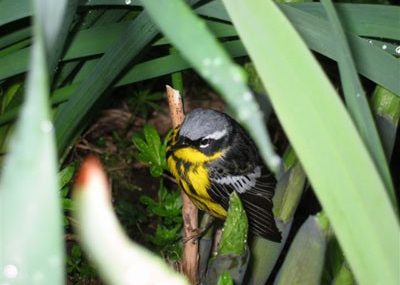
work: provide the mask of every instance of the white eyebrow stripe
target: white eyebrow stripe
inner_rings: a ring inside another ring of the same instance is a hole
[[[227,130],[222,130],[224,131],[217,131],[203,138],[206,139],[210,139],[217,140],[223,137],[227,134]]]

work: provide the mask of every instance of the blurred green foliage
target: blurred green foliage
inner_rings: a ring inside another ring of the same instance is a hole
[[[146,216],[155,223],[156,230],[144,235],[145,240],[149,242],[156,252],[166,258],[177,262],[181,258],[182,248],[181,241],[182,237],[181,233],[182,227],[182,218],[181,214],[182,206],[182,201],[180,195],[180,191],[170,191],[164,186],[161,179],[160,186],[156,200],[147,195],[143,195],[139,198],[141,203],[146,206]]]
[[[156,199],[146,195],[140,196],[140,202],[146,206],[146,216],[152,218],[157,222],[155,232],[145,235],[145,239],[151,243],[160,254],[176,261],[181,257],[181,246],[179,242],[181,238],[182,220],[181,212],[182,206],[182,201],[180,195],[180,191],[169,191],[164,184],[163,178],[160,178],[160,184]],[[140,133],[134,135],[132,140],[134,144],[139,150],[138,159],[143,162],[149,165],[150,172],[153,177],[158,177],[162,176],[166,167],[166,144],[168,135],[162,144],[159,134],[153,125],[145,125]]]
[[[138,158],[141,161],[149,164],[150,168],[150,172],[153,177],[158,177],[162,175],[164,170],[167,169],[165,151],[166,153],[166,145],[167,139],[162,143],[159,135],[154,127],[150,125],[145,125],[142,132],[137,133],[133,136],[132,141],[139,151]]]
[[[148,89],[139,89],[138,91],[134,92],[133,97],[132,95],[128,101],[128,103],[133,111],[131,112],[136,116],[140,116],[144,118],[148,118],[148,117],[152,111],[160,109],[160,100],[163,99],[163,94],[160,92],[152,92]]]

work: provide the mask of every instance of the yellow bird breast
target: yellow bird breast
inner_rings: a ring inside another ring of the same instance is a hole
[[[207,156],[195,149],[189,147],[180,149],[174,152],[174,155],[169,156],[167,161],[169,169],[176,179],[182,189],[189,197],[196,206],[202,210],[208,212],[212,215],[222,219],[226,217],[226,211],[222,206],[212,199],[208,193],[210,186],[208,171],[204,164],[207,162],[218,158],[223,154],[219,151],[211,156]],[[178,163],[178,159],[182,162]],[[180,167],[176,166],[180,163]]]

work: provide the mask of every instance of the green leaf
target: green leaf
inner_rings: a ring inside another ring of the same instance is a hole
[[[31,32],[32,34],[32,30],[31,26],[26,28],[22,28],[11,32],[7,34],[0,37],[0,49],[5,49],[3,48],[8,47],[17,43],[29,41],[30,43]]]
[[[245,253],[247,246],[248,220],[239,197],[234,190],[230,196],[229,207],[226,220],[225,221],[223,229],[223,233],[220,241],[218,250],[218,254],[224,255],[231,254],[243,255]]]
[[[305,184],[306,176],[302,167],[300,163],[298,162],[287,171],[283,173],[278,182],[276,187],[275,194],[273,198],[273,202],[274,208],[273,207],[274,216],[283,222],[287,223],[294,218],[293,217],[299,203],[303,190]]]
[[[109,47],[100,60],[97,62],[95,67],[74,92],[67,103],[63,105],[57,113],[55,119],[55,124],[57,132],[57,139],[60,152],[63,153],[79,129],[83,127],[82,120],[87,112],[104,93],[126,66],[134,58],[144,49],[157,34],[157,30],[145,13],[142,13],[135,18],[125,31],[113,45]]]
[[[32,15],[32,1],[20,0],[2,0],[1,4],[2,8],[0,10],[0,26],[19,19]]]
[[[157,177],[161,176],[166,168],[165,146],[161,144],[161,140],[159,135],[157,131],[154,126],[149,125],[145,125],[143,129],[143,134],[139,133],[135,134],[132,139],[133,142],[140,152],[138,155],[139,160],[146,163],[150,165],[150,172],[153,177]]]
[[[74,244],[72,247],[71,253],[71,257],[75,259],[80,259],[82,255],[81,250],[82,249],[78,246],[80,245]]]
[[[153,155],[154,161],[157,165],[161,165],[162,164],[160,151],[161,143],[160,137],[157,131],[154,126],[150,125],[145,125],[143,129],[143,131],[147,144],[149,147],[149,151],[151,151]]]
[[[321,276],[324,263],[324,258],[326,246],[326,239],[324,226],[320,223],[318,218],[314,217],[309,217],[299,230],[294,239],[286,256],[283,264],[274,283],[278,285],[295,284],[320,284]]]
[[[72,179],[74,175],[75,171],[75,166],[74,164],[70,164],[59,172],[58,174],[59,184],[60,189],[64,188]]]
[[[250,255],[247,245],[247,240],[248,224],[247,217],[239,197],[237,193],[234,190],[230,196],[229,207],[226,220],[225,220],[221,238],[219,243],[217,255],[210,259],[205,277],[204,278],[204,284],[211,284],[216,282],[216,280],[221,280],[220,276],[228,271],[235,284],[242,284],[245,272],[248,265]],[[204,248],[204,241],[202,245]]]
[[[203,21],[194,14],[182,0],[176,1],[163,1],[151,0],[142,2],[143,6],[154,22],[180,53],[185,60],[189,62],[200,75],[225,98],[228,104],[237,115],[241,122],[253,136],[261,154],[268,166],[274,173],[278,173],[280,166],[280,159],[274,150],[267,131],[263,122],[262,114],[253,96],[246,83],[245,75],[244,71],[229,58],[227,54],[221,46],[206,27]],[[171,22],[171,14],[175,18]],[[201,45],[197,44],[200,40]],[[246,108],[242,108],[245,104]]]
[[[108,88],[112,87],[117,78],[125,69],[139,54],[143,56],[146,48],[157,35],[158,30],[151,21],[147,13],[142,12],[134,18],[127,28],[112,45],[108,48],[104,54],[95,64],[83,81],[74,92],[69,99],[67,103],[60,107],[55,117],[55,122],[57,139],[59,151],[64,154],[67,149],[68,145],[82,129],[85,125],[84,117],[99,99],[102,98]],[[190,0],[189,3],[195,3],[199,0]]]
[[[334,282],[333,280],[332,285],[351,285],[356,284],[356,283],[348,265],[346,262],[344,262],[341,267],[338,273],[335,277]]]
[[[38,20],[44,29],[46,60],[49,73],[49,81],[51,82],[55,74],[59,60],[60,60],[71,24],[75,16],[78,0],[61,0],[53,1],[43,0],[43,5],[38,13]]]
[[[260,237],[255,237],[251,246],[252,261],[252,265],[249,269],[247,281],[249,285],[264,284],[267,280],[275,267],[277,261],[284,247],[288,235],[290,231],[295,212],[303,192],[306,176],[292,148],[289,146],[284,155],[284,164],[287,168],[279,178],[275,187],[273,202],[273,211],[278,227],[282,234],[282,242],[278,243],[267,240]]]
[[[359,78],[352,58],[352,54],[342,27],[336,13],[333,3],[329,0],[321,0],[322,3],[328,15],[333,33],[336,38],[336,44],[338,51],[338,62],[341,79],[347,106],[350,114],[368,150],[372,157],[384,183],[394,206],[396,208],[397,204],[391,176],[385,155],[369,104]]]
[[[143,135],[141,133],[137,133],[133,135],[132,140],[132,141],[137,148],[142,151],[148,151],[148,147],[146,143],[143,139]]]
[[[386,155],[387,161],[391,158],[395,142],[398,125],[400,117],[400,98],[388,90],[380,86],[377,86],[374,91],[371,101],[371,107],[374,112],[375,116],[376,123],[378,127]]]
[[[280,121],[329,219],[358,282],[364,284],[375,284],[380,283],[395,284],[397,271],[395,264],[399,257],[399,253],[392,250],[398,243],[399,224],[384,185],[374,164],[357,131],[338,96],[302,40],[279,9],[270,1],[253,0],[244,2],[236,0],[231,0],[224,3],[243,42],[246,47],[269,94],[269,98]],[[327,31],[326,36],[332,37]],[[263,37],[253,35],[263,34]]]
[[[83,23],[81,29],[74,37],[63,58],[64,62],[78,59],[83,60],[90,56],[94,56],[102,54],[123,34],[130,24],[129,20],[116,23],[96,23],[94,27],[84,28],[88,25]],[[27,71],[28,65],[29,48],[24,48],[29,44],[29,39],[27,43],[17,42],[18,46],[10,50],[5,55],[4,50],[0,51],[0,79],[4,79]],[[217,37],[229,37],[237,35],[232,25],[207,21],[207,24]],[[29,34],[26,33],[30,31],[27,27],[20,32],[14,32],[15,37],[0,37],[0,45],[14,44],[17,36],[27,38]],[[161,44],[165,44],[169,43],[165,38],[161,41],[157,41],[154,45]],[[85,23],[90,21],[84,18]],[[105,13],[110,13],[113,11],[108,11]]]
[[[149,206],[157,206],[157,203],[150,197],[146,195],[141,195],[139,199],[142,204]]]
[[[383,38],[400,40],[400,31],[397,29],[395,24],[400,16],[400,8],[389,5],[340,3],[335,3],[334,5],[340,18],[343,22],[344,29],[360,36]],[[314,3],[291,4],[292,7],[306,12],[325,20],[327,16],[325,13],[321,3],[314,2]]]
[[[75,210],[75,208],[74,204],[72,200],[68,198],[64,198],[62,201],[62,206],[63,210],[67,211],[70,210]]]
[[[159,177],[163,174],[164,170],[164,168],[159,166],[151,166],[150,169],[150,174],[154,177]]]
[[[328,241],[325,258],[325,267],[321,281],[321,284],[337,284],[335,285],[344,284],[355,284],[354,276],[351,272],[347,262],[346,261],[342,251],[336,239],[333,235],[333,233],[329,233]]]
[[[217,285],[234,285],[233,280],[229,273],[230,272],[225,272],[219,277]]]
[[[62,198],[66,198],[68,195],[70,191],[69,187],[63,187],[60,192],[61,192],[61,196]]]
[[[359,73],[374,81],[395,93],[396,95],[400,96],[400,86],[397,81],[400,76],[400,62],[381,47],[371,45],[367,39],[363,39],[352,33],[347,32],[349,43],[353,51],[356,67]],[[328,21],[296,8],[302,6],[298,4],[289,5],[283,4],[278,6],[300,35],[309,48],[330,58],[337,60],[337,52],[335,43],[332,37]],[[227,21],[231,21],[221,1],[217,0],[209,3],[198,9],[197,12],[203,15]],[[396,8],[391,15],[392,22],[388,25],[389,30],[397,25],[396,19],[398,19],[399,8]],[[346,13],[347,16],[353,13]]]
[[[147,61],[136,65],[122,77],[122,79],[116,83],[115,87],[121,86],[168,74],[173,72],[190,68],[190,65],[177,54],[174,54]],[[73,83],[73,84],[57,89],[52,96],[52,101],[53,105],[57,105],[68,100],[74,91],[75,92],[78,87],[78,83]],[[234,41],[229,41],[223,44],[224,48],[234,57],[242,56],[246,54],[242,44],[238,40]],[[10,122],[15,118],[18,113],[18,108],[7,111],[7,112],[0,116],[0,126]],[[90,70],[95,66],[89,66],[88,69]],[[95,63],[97,62],[91,62],[91,64]],[[2,66],[0,63],[0,70]]]
[[[0,265],[2,269],[2,283],[25,284],[33,284],[37,282],[45,284],[62,284],[65,278],[64,273],[64,258],[63,227],[57,180],[57,162],[53,126],[50,120],[49,91],[45,46],[49,47],[46,26],[52,18],[38,19],[47,1],[33,1],[35,14],[33,25],[34,40],[30,65],[30,72],[27,79],[25,99],[20,117],[10,142],[9,153],[5,160],[1,175],[0,190],[0,216],[2,231],[0,238],[0,250],[1,254]],[[7,12],[2,5],[1,13]],[[13,1],[4,1],[7,6]],[[1,14],[0,20],[4,20],[4,14]],[[62,5],[63,0],[57,2]],[[20,3],[15,0],[15,5]]]

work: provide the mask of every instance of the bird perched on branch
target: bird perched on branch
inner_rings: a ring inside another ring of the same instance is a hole
[[[255,234],[276,242],[281,242],[281,234],[276,225],[272,210],[273,206],[272,201],[274,190],[267,170],[260,156],[254,143],[239,124],[226,114],[210,109],[195,109],[188,114],[182,124],[174,130],[168,143],[167,152],[167,162],[170,170],[183,190],[197,207],[220,219],[225,219],[229,205],[229,196],[234,190],[238,193],[248,218],[250,230]]]

